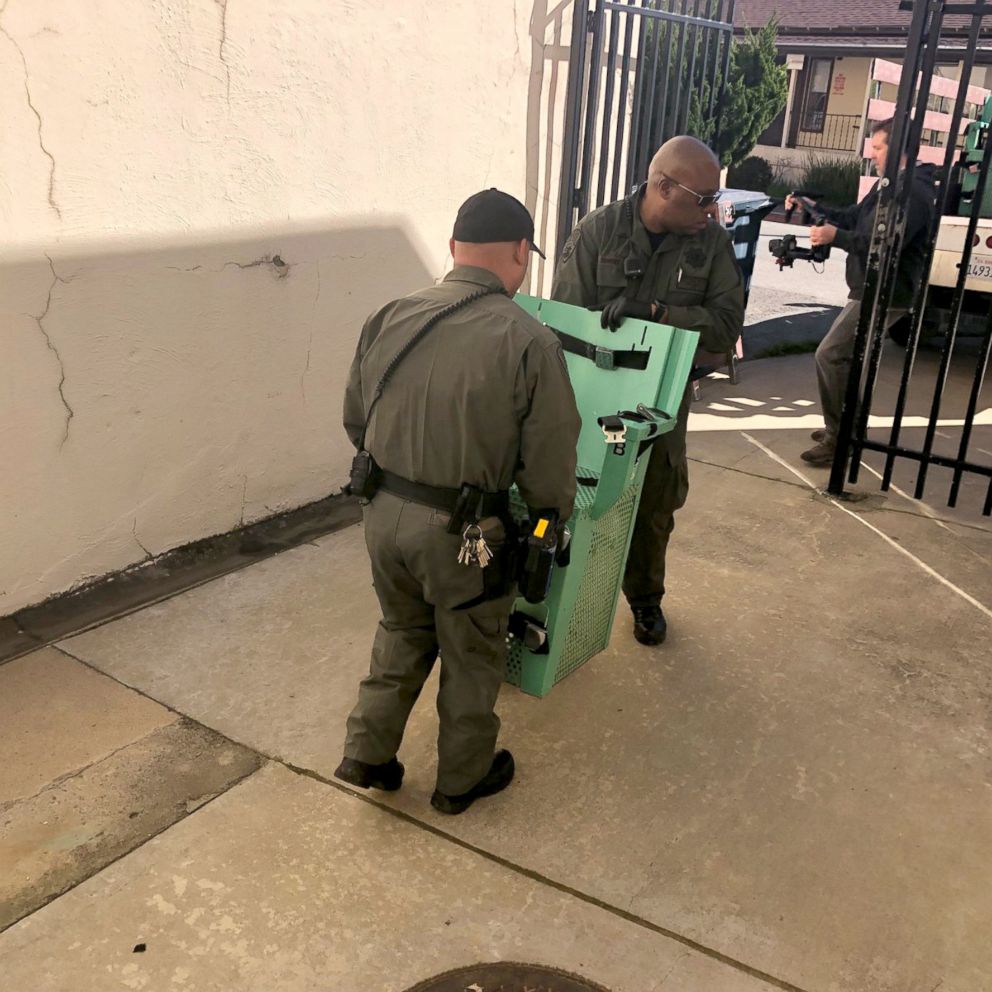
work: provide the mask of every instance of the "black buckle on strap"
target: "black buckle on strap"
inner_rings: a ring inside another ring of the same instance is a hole
[[[594,349],[594,360],[597,367],[606,370],[613,370],[616,368],[615,357],[613,350],[597,346]]]
[[[641,371],[647,369],[651,349],[643,350],[632,349],[628,350],[612,349],[595,345],[545,323],[544,325],[558,337],[564,351],[578,355],[591,361],[599,368],[609,371],[623,368]]]
[[[598,423],[602,429],[606,438],[607,444],[619,444],[623,443],[626,437],[626,427],[621,417],[617,415],[609,415],[598,418]]]

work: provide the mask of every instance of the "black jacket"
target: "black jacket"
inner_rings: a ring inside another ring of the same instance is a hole
[[[934,181],[937,173],[936,167],[930,164],[918,163],[915,169],[892,305],[907,307],[912,303],[916,288],[924,282],[925,272],[927,241],[935,207]],[[818,206],[827,221],[839,228],[833,244],[847,252],[846,277],[852,299],[861,299],[865,280],[865,271],[879,193],[878,182],[858,205],[840,209]]]

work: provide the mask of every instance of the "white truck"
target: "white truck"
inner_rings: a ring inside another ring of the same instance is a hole
[[[969,219],[964,216],[945,215],[940,222],[929,280],[930,288],[924,318],[924,332],[931,335],[942,335],[947,331],[954,289],[957,284]],[[972,241],[972,253],[969,263],[958,333],[963,335],[984,334],[988,314],[992,304],[992,218],[981,218]]]
[[[961,157],[950,179],[954,185],[947,212],[940,221],[929,280],[930,289],[924,316],[923,331],[928,334],[945,334],[948,327],[954,289],[958,280],[965,247],[965,240],[977,190],[980,165],[988,149],[990,129],[992,125],[992,95],[986,99],[981,115],[966,127]],[[984,334],[992,299],[992,177],[989,177],[978,212],[977,228],[973,236],[958,334]]]

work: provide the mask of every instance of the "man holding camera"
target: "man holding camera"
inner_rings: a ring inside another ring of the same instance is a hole
[[[437,701],[439,718],[437,786],[430,803],[439,811],[453,815],[508,786],[515,772],[510,751],[494,751],[500,723],[493,709],[504,678],[508,619],[514,597],[513,524],[509,514],[509,488],[515,483],[531,511],[569,519],[576,492],[576,451],[580,421],[560,342],[554,334],[513,302],[534,250],[534,223],[523,203],[492,188],[470,197],[458,211],[450,244],[455,267],[440,283],[389,303],[366,320],[349,376],[344,401],[344,427],[359,453],[352,468],[352,490],[366,499],[363,514],[373,582],[382,612],[372,651],[370,670],[348,721],[344,758],[334,775],[355,786],[393,791],[401,786],[404,770],[396,756],[409,715],[440,652],[441,670]]]
[[[810,465],[830,466],[834,459],[843,404],[859,320],[867,260],[879,192],[877,183],[860,203],[842,210],[816,205],[816,210],[827,222],[810,228],[811,246],[835,246],[847,252],[846,277],[850,292],[848,301],[817,349],[815,356],[819,391],[825,427],[811,434],[816,444],[800,455]],[[916,287],[925,280],[926,243],[934,211],[934,166],[918,164],[915,170],[892,304],[887,314],[886,331],[903,318],[912,304]],[[874,125],[870,141],[871,155],[878,176],[884,175],[892,124],[892,119]],[[790,210],[801,204],[791,194],[785,201],[786,210]]]

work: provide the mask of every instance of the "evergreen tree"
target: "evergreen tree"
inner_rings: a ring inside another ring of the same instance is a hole
[[[722,99],[715,115],[705,114],[711,100],[708,80],[697,80],[690,107],[689,132],[709,144],[716,140],[715,150],[724,166],[742,162],[754,148],[760,135],[784,108],[788,94],[787,69],[775,62],[778,21],[774,19],[758,31],[748,30],[743,39],[733,42],[728,76]],[[719,91],[723,71],[718,71],[716,84]],[[720,125],[717,131],[717,115]]]

